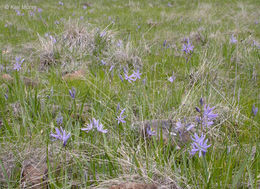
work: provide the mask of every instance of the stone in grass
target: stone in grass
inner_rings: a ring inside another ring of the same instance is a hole
[[[22,172],[22,184],[21,188],[24,188],[29,187],[33,189],[39,189],[37,188],[43,189],[47,188],[47,175],[48,171],[47,166],[46,164],[39,164],[37,165],[29,164],[25,166]]]
[[[36,87],[39,85],[39,81],[37,80],[26,77],[23,77],[24,84],[27,86]]]
[[[1,76],[1,80],[8,82],[9,82],[13,81],[13,77],[12,77],[8,74],[4,74]]]
[[[162,120],[149,120],[139,123],[136,124],[139,125],[140,131],[142,135],[143,136],[147,139],[151,138],[152,137],[157,137],[155,138],[159,140],[161,136],[162,137],[163,142],[165,145],[169,144],[169,143],[173,145],[177,145],[177,147],[182,146],[190,142],[190,135],[188,131],[183,128],[176,130],[177,126],[176,127],[176,122],[170,119],[164,119]],[[149,129],[155,132],[155,134],[154,136],[150,136],[148,132]],[[140,126],[141,124],[141,128]]]
[[[128,183],[123,183],[115,185],[110,186],[109,189],[158,189],[158,187],[154,184],[137,183],[134,182],[126,182]]]
[[[2,164],[0,170],[0,186],[4,186],[7,185],[7,179],[10,180],[11,180],[12,174],[14,171],[16,166],[16,162],[14,156],[12,152],[3,150],[2,146],[1,148],[1,152],[4,153],[0,155],[0,159]]]
[[[24,153],[25,153],[24,157],[24,161],[22,161],[22,169],[21,176],[22,174],[21,183],[21,188],[25,188],[42,189],[48,188],[48,169],[46,153],[46,149],[44,148],[30,148],[30,149],[23,152]],[[61,157],[62,145],[61,147],[59,142],[58,142],[49,146],[48,153],[49,165],[51,169],[51,174],[55,177],[60,176],[61,172],[62,163],[62,159],[64,156]],[[68,152],[66,155],[66,165],[69,165],[72,159],[72,158]],[[72,177],[69,172],[68,170],[68,177]],[[66,169],[70,170],[70,167]]]
[[[80,69],[80,70],[75,71],[71,73],[67,73],[63,75],[62,79],[65,80],[79,80],[84,79],[85,73],[86,73],[84,69]]]
[[[27,77],[23,77],[22,79],[25,85],[28,86],[35,87],[39,85],[39,81],[35,79],[32,79]],[[1,80],[5,81],[6,82],[12,82],[14,81],[13,77],[8,74],[4,74],[1,76]]]

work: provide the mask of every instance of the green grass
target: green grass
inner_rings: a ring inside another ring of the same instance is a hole
[[[260,143],[259,130],[260,114],[252,116],[252,106],[260,107],[260,82],[259,78],[260,68],[260,49],[252,45],[254,40],[260,44],[260,4],[258,0],[238,1],[226,1],[222,0],[210,1],[191,1],[177,0],[172,2],[163,0],[159,1],[139,0],[87,1],[89,5],[84,11],[83,6],[86,1],[75,1],[63,0],[64,6],[60,6],[57,1],[18,1],[10,0],[0,2],[0,64],[3,68],[0,74],[9,74],[14,81],[0,80],[0,120],[3,124],[0,129],[0,136],[1,151],[0,156],[1,172],[0,187],[19,188],[21,184],[22,170],[27,162],[47,159],[48,173],[48,183],[50,188],[70,188],[73,184],[83,188],[107,188],[113,183],[132,181],[154,183],[161,187],[169,188],[174,185],[179,188],[259,188]],[[140,123],[147,120],[170,119],[174,122],[185,119],[189,122],[196,124],[196,116],[200,116],[195,109],[201,97],[211,107],[215,106],[214,112],[219,114],[212,127],[201,131],[198,125],[189,133],[190,137],[196,132],[203,132],[209,140],[211,146],[205,156],[199,158],[198,154],[190,157],[191,141],[177,147],[171,143],[179,136],[169,136],[169,141],[165,144],[159,132],[149,140],[144,138],[139,131]],[[56,119],[60,112],[63,117],[63,129],[72,134],[66,146],[62,148],[62,141],[51,141],[50,134],[57,126]],[[109,133],[103,134],[94,130],[87,133],[80,130],[93,118],[99,119]],[[130,73],[139,68],[142,77],[132,83],[120,81],[119,74],[124,75],[124,67]],[[187,63],[182,49],[183,40],[188,37],[189,37],[195,49]],[[64,80],[61,76],[80,69],[86,70],[82,79]],[[12,70],[17,56],[25,59],[19,72]],[[125,107],[126,123],[117,124],[116,118]],[[26,5],[35,6],[42,9],[41,13],[36,11],[33,16],[28,15],[32,9],[21,9]],[[24,76],[40,83],[35,87],[26,85]],[[71,99],[69,91],[74,86],[76,90],[76,100]],[[13,8],[17,5],[25,16],[18,16]],[[229,44],[232,33],[238,39],[237,44]],[[45,37],[46,32],[58,41],[54,44],[49,37]],[[176,80],[172,83],[167,80],[174,73]],[[122,40],[122,47],[117,47],[118,40]],[[105,37],[100,37],[101,31],[106,31]],[[107,65],[100,65],[101,60],[106,61]],[[162,46],[165,40],[168,48]],[[43,65],[44,60],[51,65]],[[120,103],[120,112],[116,110]],[[113,64],[113,71],[109,70]]]

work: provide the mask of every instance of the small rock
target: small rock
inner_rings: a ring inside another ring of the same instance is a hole
[[[25,77],[24,76],[23,80],[26,86],[28,86],[35,87],[39,85],[39,82],[37,80],[33,80],[29,78]]]
[[[22,173],[22,188],[25,188],[31,186],[29,187],[33,189],[37,189],[39,188],[43,189],[47,188],[47,176],[48,170],[46,164],[42,164],[34,166],[35,165],[29,164],[25,166]]]
[[[13,78],[8,74],[3,74],[1,77],[2,80],[9,82],[9,81],[13,81]]]
[[[23,80],[25,85],[28,86],[36,87],[39,83],[37,80],[26,77],[23,77],[22,81]],[[13,82],[14,78],[13,80],[13,77],[8,74],[3,74],[1,77],[1,79],[7,82]]]
[[[78,70],[74,72],[66,74],[62,77],[64,80],[77,80],[84,79],[85,71],[86,70],[80,69],[82,70]]]
[[[139,183],[129,182],[127,183],[123,183],[118,185],[114,185],[110,186],[110,188],[108,189],[158,189],[158,187],[156,185],[152,184],[145,184]]]

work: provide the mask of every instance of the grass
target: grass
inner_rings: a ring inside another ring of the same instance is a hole
[[[23,184],[37,184],[31,179],[23,180],[25,165],[45,165],[48,175],[48,184],[50,188],[69,188],[77,186],[81,188],[107,188],[113,184],[130,181],[152,183],[165,188],[258,188],[260,184],[259,175],[259,141],[259,111],[255,117],[252,113],[253,104],[259,108],[260,70],[259,48],[253,41],[260,43],[259,2],[255,0],[242,1],[227,1],[222,0],[210,1],[167,1],[161,0],[101,1],[72,1],[64,0],[62,6],[56,1],[25,1],[3,0],[0,4],[0,50],[1,80],[0,99],[1,151],[0,155],[1,169],[0,187],[19,188]],[[163,129],[158,129],[155,136],[148,138],[144,136],[140,129],[145,121],[162,120],[172,120],[174,130],[176,122],[185,120],[197,126],[188,133],[188,138],[196,133],[204,133],[210,145],[205,156],[190,155],[191,141],[182,142],[179,134],[163,136]],[[199,114],[195,109],[201,97],[219,115],[212,126],[201,130],[195,119]],[[60,113],[63,117],[62,128],[71,135],[65,148],[60,141],[53,141],[49,134],[57,127],[56,119]],[[99,119],[108,133],[100,133],[95,129],[87,133],[82,130],[93,118]],[[131,83],[121,80],[119,75],[124,76],[124,70],[130,74],[139,69],[142,77]],[[182,49],[184,38],[189,38],[195,49],[188,60]],[[65,75],[79,70],[84,70],[83,76],[72,79],[64,79]],[[20,71],[13,70],[16,56],[25,59]],[[116,119],[123,108],[126,122],[118,124]],[[73,86],[76,90],[76,98],[72,99],[68,93]],[[238,42],[231,45],[230,40],[232,33]],[[24,16],[18,16],[14,9],[16,5]],[[168,79],[173,73],[176,78],[172,84]],[[3,74],[9,74],[12,80],[3,79]],[[26,77],[37,84],[29,85]],[[101,60],[105,61],[105,65],[101,65]],[[87,8],[82,8],[86,2]],[[40,7],[43,12],[37,12]],[[33,11],[33,17],[28,13]],[[32,7],[37,7],[35,12]]]

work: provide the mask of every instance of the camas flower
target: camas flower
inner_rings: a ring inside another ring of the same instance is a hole
[[[150,137],[156,135],[156,131],[153,131],[150,126],[149,124],[146,128],[146,134]]]
[[[106,31],[104,31],[100,33],[100,36],[101,38],[105,36],[106,35]]]
[[[141,79],[140,75],[141,76],[142,75],[139,71],[139,70],[135,71],[134,71],[132,75],[137,79]]]
[[[101,60],[101,63],[102,65],[106,65],[106,62],[103,60]]]
[[[74,87],[73,86],[71,90],[69,90],[69,93],[72,99],[75,99],[76,91]]]
[[[120,40],[117,42],[117,46],[120,47],[121,47],[123,43],[122,40]]]
[[[110,66],[109,72],[111,72],[113,70],[114,66],[113,64],[112,66]]]
[[[42,9],[40,8],[38,8],[38,12],[41,13],[42,11]]]
[[[182,51],[183,51],[187,54],[191,54],[189,53],[193,52],[194,47],[190,41],[188,37],[186,40],[186,45],[184,42],[183,47]]]
[[[203,111],[204,117],[206,117],[211,120],[216,118],[217,116],[218,118],[218,114],[214,114],[213,111],[215,107],[210,108],[209,105],[205,104],[204,107],[204,113]]]
[[[168,78],[168,82],[169,80],[172,84],[176,78],[174,74],[174,72],[171,77]]]
[[[192,137],[191,136],[192,141],[193,139],[192,148],[190,152],[191,155],[195,155],[198,151],[199,155],[200,158],[202,154],[204,157],[207,151],[207,147],[208,148],[212,145],[207,145],[207,143],[208,139],[205,140],[205,136],[202,134],[200,138],[195,132],[194,138]]]
[[[133,82],[131,81],[136,81],[137,79],[141,79],[140,75],[141,76],[142,75],[139,71],[140,70],[134,71],[133,74],[132,73],[129,77],[127,73],[123,74],[125,75],[125,80],[126,80],[131,83]]]
[[[121,74],[119,74],[119,77],[122,82],[124,81],[124,80]]]
[[[118,123],[119,125],[121,121],[121,123],[126,123],[126,121],[124,120],[126,116],[122,116],[125,110],[126,109],[123,109],[120,114],[121,115],[117,116]]]
[[[24,16],[24,13],[21,13],[20,10],[15,10],[18,16]]]
[[[60,127],[60,131],[58,128],[55,128],[57,134],[53,134],[52,132],[50,136],[58,140],[61,140],[63,142],[63,146],[65,147],[67,143],[67,142],[71,135],[69,132],[68,136],[65,131],[65,130],[62,129],[62,127]]]
[[[254,106],[256,105],[253,105],[252,109],[252,113],[255,117],[257,113],[258,112],[258,108],[256,107]]]
[[[80,130],[88,132],[93,129],[96,128],[97,130],[98,131],[103,133],[107,133],[107,130],[105,129],[103,129],[103,124],[98,121],[100,120],[96,120],[94,117],[91,122],[89,124],[88,123],[86,128],[83,128]]]
[[[49,35],[49,37],[53,44],[55,44],[57,42],[55,38],[51,35]]]
[[[213,111],[215,107],[210,108],[209,105],[205,104],[204,107],[202,118],[201,117],[197,117],[196,119],[198,123],[202,123],[203,126],[207,126],[208,127],[212,125],[213,125],[214,122],[213,122],[218,116],[218,114],[214,114]]]
[[[233,36],[235,35],[233,33],[230,39],[230,43],[233,44],[237,43],[237,39]]]
[[[188,131],[192,129],[194,126],[195,128],[195,125],[191,123],[186,123],[186,121],[183,122],[185,123],[181,123],[181,121],[178,121],[176,124],[176,130],[180,130],[180,129],[184,128]]]
[[[132,83],[132,81],[136,81],[136,79],[134,75],[133,74],[129,76],[128,75],[127,73],[123,74],[125,75],[125,80],[126,80],[130,83]]]
[[[6,93],[5,92],[4,96],[7,101],[8,99],[8,94]]]
[[[63,117],[60,112],[59,115],[56,119],[57,126],[58,125],[62,125],[63,123]]]
[[[32,11],[29,11],[29,14],[31,17],[35,15],[36,14]]]
[[[163,45],[163,47],[166,47],[167,42],[168,41],[164,40]]]
[[[19,58],[21,57],[16,57],[16,63],[14,65],[14,70],[15,70],[19,71],[21,68],[21,66],[24,61],[24,59]]]

